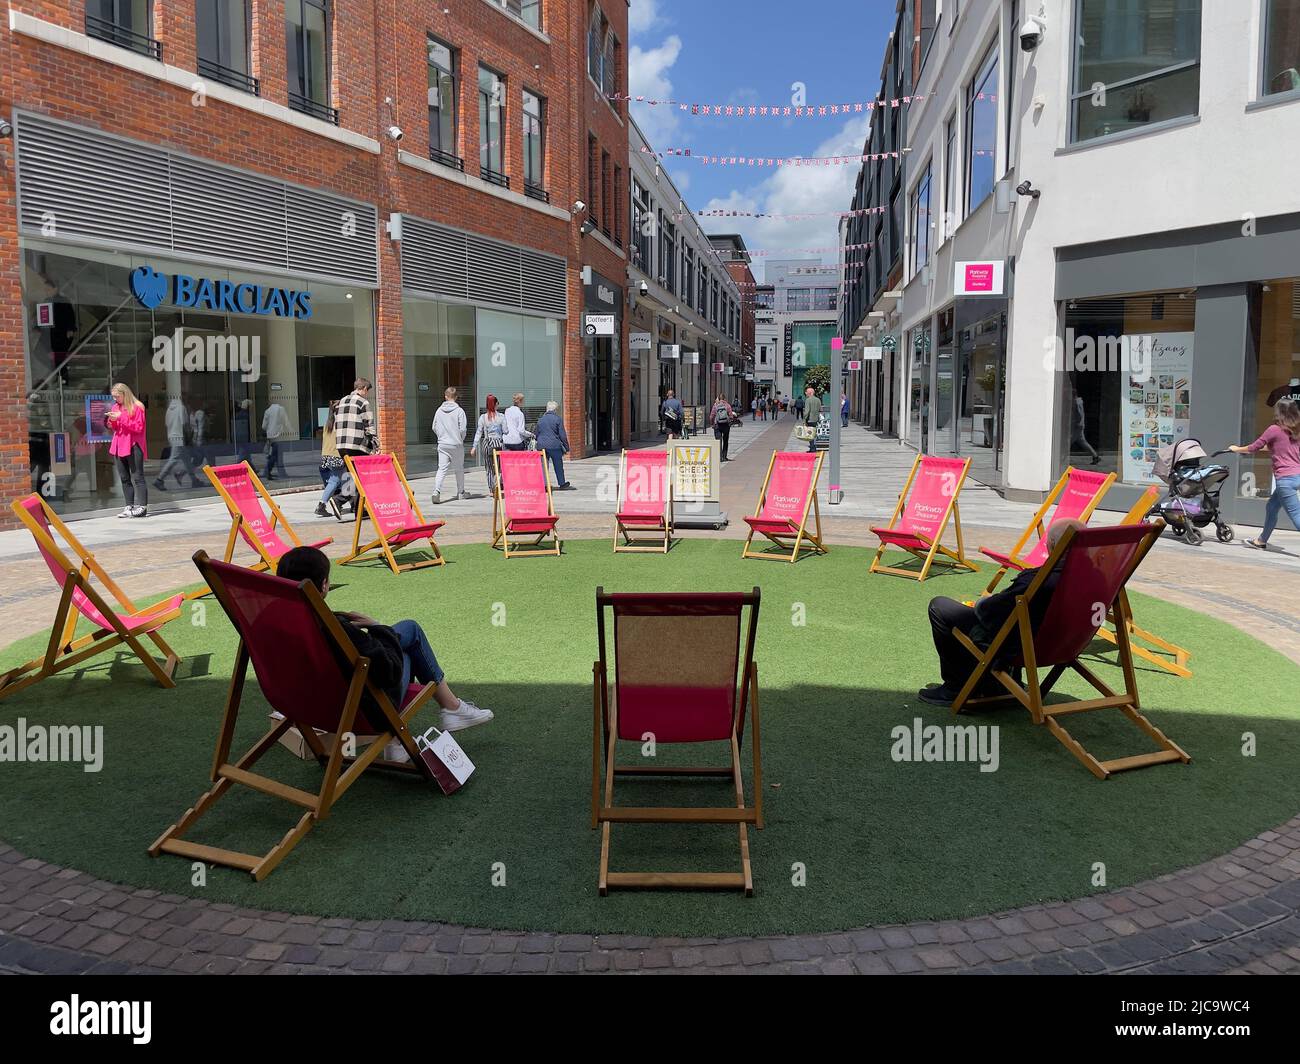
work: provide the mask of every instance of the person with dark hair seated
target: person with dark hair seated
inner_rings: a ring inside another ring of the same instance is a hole
[[[929,619],[940,666],[941,683],[929,685],[918,692],[918,698],[929,705],[951,706],[974,670],[977,660],[957,638],[954,631],[964,632],[978,647],[986,648],[1014,611],[1017,597],[1025,593],[1039,573],[1039,568],[1030,568],[1019,572],[1007,590],[979,599],[972,607],[947,597],[936,597],[929,603]],[[1046,612],[1051,594],[1060,575],[1059,568],[1049,575],[1044,587],[1047,594],[1037,594],[1031,606],[1031,625],[1036,630]],[[1085,528],[1084,522],[1072,519],[1055,522],[1047,531],[1049,553],[1054,550],[1067,530]],[[1009,693],[992,676],[987,676],[973,697],[1010,697]]]
[[[385,692],[396,708],[401,706],[410,683],[437,683],[434,698],[441,708],[441,730],[456,731],[491,721],[493,713],[455,695],[445,680],[445,676],[420,625],[412,620],[402,620],[390,627],[357,612],[336,611],[335,615],[359,653],[370,659],[369,679]],[[286,552],[277,563],[277,575],[295,582],[310,581],[325,597],[330,589],[330,559],[315,547],[301,546]],[[400,742],[392,741],[385,750],[385,759],[398,762],[410,760]],[[363,696],[362,709],[366,706],[367,696]]]

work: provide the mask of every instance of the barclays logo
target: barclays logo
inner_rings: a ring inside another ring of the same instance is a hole
[[[202,278],[179,274],[170,277],[145,264],[130,274],[130,290],[142,307],[152,310],[166,302],[181,308],[205,309],[218,312],[300,319],[312,318],[311,293],[277,287]]]

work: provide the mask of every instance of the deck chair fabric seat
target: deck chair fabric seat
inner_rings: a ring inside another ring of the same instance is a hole
[[[1190,762],[1190,757],[1141,713],[1130,637],[1131,612],[1125,586],[1162,532],[1163,523],[1068,530],[1042,564],[1025,593],[1017,597],[1015,609],[984,649],[962,632],[954,634],[976,660],[976,666],[952,705],[954,713],[992,699],[973,695],[993,680],[1028,710],[1035,724],[1045,724],[1054,736],[1100,780],[1117,772],[1175,761]],[[1079,713],[1117,709],[1158,747],[1156,751],[1102,761],[1094,756],[1070,733],[1060,719]],[[1115,692],[1079,660],[1103,627],[1098,604],[1109,607],[1118,621],[1115,632],[1125,684],[1124,693]],[[1049,703],[1044,700],[1067,670],[1078,674],[1100,694],[1098,698]],[[1041,602],[1052,574],[1056,580],[1044,610]],[[1024,668],[1025,682],[1014,680],[1008,669]],[[1044,680],[1038,677],[1041,669],[1050,670]]]
[[[760,596],[757,586],[751,593],[689,593],[607,594],[597,587],[598,659],[593,666],[592,827],[602,829],[598,893],[619,888],[736,889],[753,894],[747,826],[762,827],[762,781],[757,668],[753,660]],[[615,823],[733,824],[738,830],[741,870],[729,872],[629,872],[610,869],[611,829]],[[731,782],[729,803],[716,806],[622,806],[615,803],[615,779],[648,776],[681,777]],[[649,734],[660,744],[727,744],[727,763],[686,768],[658,763],[619,764],[618,741],[643,744]],[[751,720],[753,805],[746,803],[740,752],[747,720]],[[673,647],[671,670],[664,667],[665,646]],[[612,640],[612,660],[606,652]]]
[[[354,527],[351,551],[341,564],[353,564],[377,550],[394,574],[446,564],[434,537],[446,522],[425,520],[400,464],[392,453],[363,456],[346,456],[345,461],[352,475],[358,494],[358,512]],[[426,540],[425,558],[415,561],[399,562],[394,551],[398,548],[411,546]],[[362,525],[367,519],[372,523],[375,539],[362,544]]]
[[[174,671],[180,659],[159,633],[164,626],[179,617],[187,595],[175,594],[142,608],[136,606],[38,494],[12,502],[11,509],[32,535],[40,555],[61,593],[45,654],[23,665],[0,674],[0,699],[95,656],[125,644],[163,688],[174,688]],[[95,630],[77,639],[78,618],[84,618]],[[164,656],[160,662],[139,641],[146,636]],[[92,578],[100,583],[122,609],[115,609],[95,587]]]
[[[431,700],[437,684],[407,686],[400,710],[369,677],[369,660],[361,656],[315,587],[211,560],[200,550],[193,560],[238,633],[239,643],[210,775],[214,785],[148,848],[152,857],[167,853],[242,869],[258,881],[268,875],[317,823],[327,818],[333,806],[367,768],[376,765],[433,780],[409,729],[410,720]],[[185,837],[194,824],[235,784],[287,801],[306,811],[266,854],[250,854],[191,841]],[[320,790],[314,794],[256,773],[252,769],[291,727],[298,731],[324,770]],[[232,759],[231,752],[250,663],[264,699],[274,710],[272,727],[241,756]],[[352,759],[343,753],[348,736],[377,732],[377,739]],[[412,760],[401,764],[380,761],[386,744],[397,738]],[[372,706],[362,712],[363,692]]]
[[[742,551],[742,558],[754,558],[795,563],[807,553],[826,554],[821,525],[817,486],[826,452],[773,452],[754,514],[743,517],[750,529]],[[778,549],[751,550],[755,534],[762,536]],[[814,522],[813,529],[808,527],[810,513]]]
[[[946,458],[930,455],[917,455],[887,526],[869,526],[869,530],[880,542],[868,571],[874,573],[884,573],[923,581],[928,578],[933,565],[976,571],[965,555],[960,516],[959,496],[970,468],[970,459]],[[881,564],[887,546],[901,548],[922,564],[919,571]],[[950,520],[955,528],[956,550],[944,545],[943,538]]]
[[[513,451],[497,450],[493,456],[497,466],[496,490],[494,498],[492,547],[502,549],[505,558],[544,556],[558,556],[563,548],[557,532],[559,519],[555,513],[549,475],[549,461],[543,451]],[[544,545],[549,537],[552,543]]]
[[[289,551],[304,544],[247,461],[233,465],[217,467],[208,465],[204,471],[225,504],[232,519],[232,524],[223,560],[231,563],[239,537],[258,554],[258,560],[252,568],[273,571],[280,558]],[[333,542],[332,537],[304,545],[321,549]]]
[[[633,512],[619,511],[616,516],[620,523],[640,527],[659,527],[663,518]]]
[[[654,449],[637,451],[623,450],[620,462],[613,545],[614,553],[667,553],[672,546],[672,516],[673,496],[670,457],[669,451]]]

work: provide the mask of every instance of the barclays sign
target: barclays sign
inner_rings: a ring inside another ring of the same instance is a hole
[[[305,319],[312,317],[311,293],[276,287],[201,278],[180,274],[169,276],[146,265],[137,268],[130,275],[131,292],[142,306],[150,311],[165,303],[178,307],[248,315],[272,316],[282,318]]]

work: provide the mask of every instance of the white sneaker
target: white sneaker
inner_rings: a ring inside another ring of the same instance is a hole
[[[132,518],[143,518],[147,517],[147,508],[142,506],[137,506],[132,509],[129,515]]]
[[[385,747],[382,760],[398,763],[407,763],[411,760],[407,751],[399,739],[394,739],[388,743]]]
[[[454,732],[491,721],[494,717],[492,711],[478,707],[470,701],[462,699],[458,708],[454,710],[442,709],[441,714],[441,726],[443,731]]]
[[[117,516],[118,519],[132,518],[134,508],[131,506],[126,506]]]

